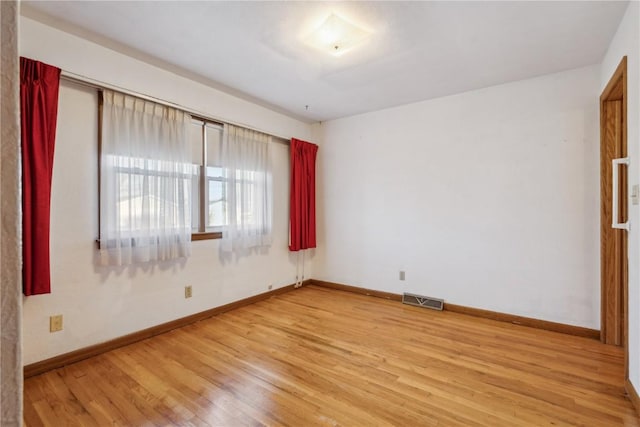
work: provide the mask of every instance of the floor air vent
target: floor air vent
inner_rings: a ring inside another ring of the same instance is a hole
[[[438,310],[442,310],[443,308],[444,300],[440,299],[423,296],[407,293],[403,293],[402,303],[406,304]]]

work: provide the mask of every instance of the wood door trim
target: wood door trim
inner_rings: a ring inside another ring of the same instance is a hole
[[[601,150],[604,143],[605,136],[603,131],[605,128],[604,106],[605,102],[612,100],[622,100],[622,118],[623,122],[622,131],[622,144],[623,156],[627,155],[627,86],[627,57],[624,55],[602,93],[600,97],[600,138]],[[623,316],[623,337],[625,360],[625,378],[628,379],[629,372],[628,327],[628,309],[629,305],[628,296],[628,263],[627,256],[628,236],[623,233],[623,252],[622,257],[623,269],[622,282],[624,303]],[[606,290],[605,291],[604,283],[601,278],[601,339],[604,339],[605,316],[606,314],[604,305],[606,302],[604,298]],[[601,250],[601,265],[604,265],[605,260]]]
[[[619,99],[617,95],[613,98],[610,99],[610,95],[611,95],[619,80],[622,79],[623,85],[623,94],[626,95],[626,82],[627,58],[628,57],[624,56],[615,71],[611,78],[607,84],[600,97],[600,103],[608,100]],[[623,105],[623,114],[626,113],[626,105]]]
[[[601,222],[600,226],[601,258],[601,336],[604,343],[614,345],[623,345],[624,334],[622,324],[624,297],[623,292],[625,232],[622,230],[612,229],[611,222],[624,222],[626,191],[622,191],[626,183],[625,174],[621,172],[618,193],[618,202],[621,207],[616,218],[613,217],[613,201],[616,195],[611,193],[612,184],[611,179],[613,170],[612,163],[613,159],[624,157],[622,135],[622,100],[604,100],[602,104],[601,114],[602,118],[602,140],[600,148]]]

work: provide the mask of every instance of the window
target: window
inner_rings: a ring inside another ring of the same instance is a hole
[[[223,170],[221,163],[221,156],[224,126],[220,124],[193,118],[190,130],[190,141],[194,174],[192,180],[192,240],[220,238],[223,226],[227,223],[226,216],[226,188]]]
[[[247,253],[255,248],[271,246],[272,218],[271,160],[270,155],[271,137],[263,133],[231,125],[226,125],[221,154],[226,190],[226,222],[220,249],[225,252]]]
[[[222,238],[225,230],[228,236],[245,236],[249,246],[262,246],[270,240],[271,224],[271,180],[269,164],[269,148],[270,137],[262,133],[230,125],[224,125],[201,119],[194,118],[191,123],[190,138],[192,164],[194,173],[192,177],[192,240],[197,240]]]
[[[189,256],[191,240],[222,238],[221,250],[226,252],[268,246],[271,241],[271,178],[269,150],[271,137],[263,133],[227,124],[222,124],[190,116],[185,112],[134,97],[104,90],[103,94],[101,135],[100,248],[107,263],[119,265]]]
[[[120,93],[104,90],[102,94],[101,113],[100,196],[100,251],[103,264],[124,265],[142,262],[173,259],[190,256],[191,226],[191,189],[194,172],[189,158],[188,137],[190,118],[185,112]]]

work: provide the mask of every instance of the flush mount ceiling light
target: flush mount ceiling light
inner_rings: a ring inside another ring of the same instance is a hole
[[[367,31],[360,28],[335,14],[331,14],[320,26],[313,31],[305,38],[305,42],[312,46],[335,56],[340,56],[363,42],[371,34]]]

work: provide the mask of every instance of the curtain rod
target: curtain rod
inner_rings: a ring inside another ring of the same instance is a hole
[[[213,117],[206,113],[182,106],[182,105],[147,95],[114,85],[97,80],[81,75],[64,70],[61,70],[61,79],[65,80],[85,86],[100,90],[104,89],[111,90],[133,96],[183,111],[193,116],[197,119],[204,119],[210,121],[237,126],[256,131],[266,134],[289,143],[291,138],[286,137],[261,130],[244,124],[221,119]]]

